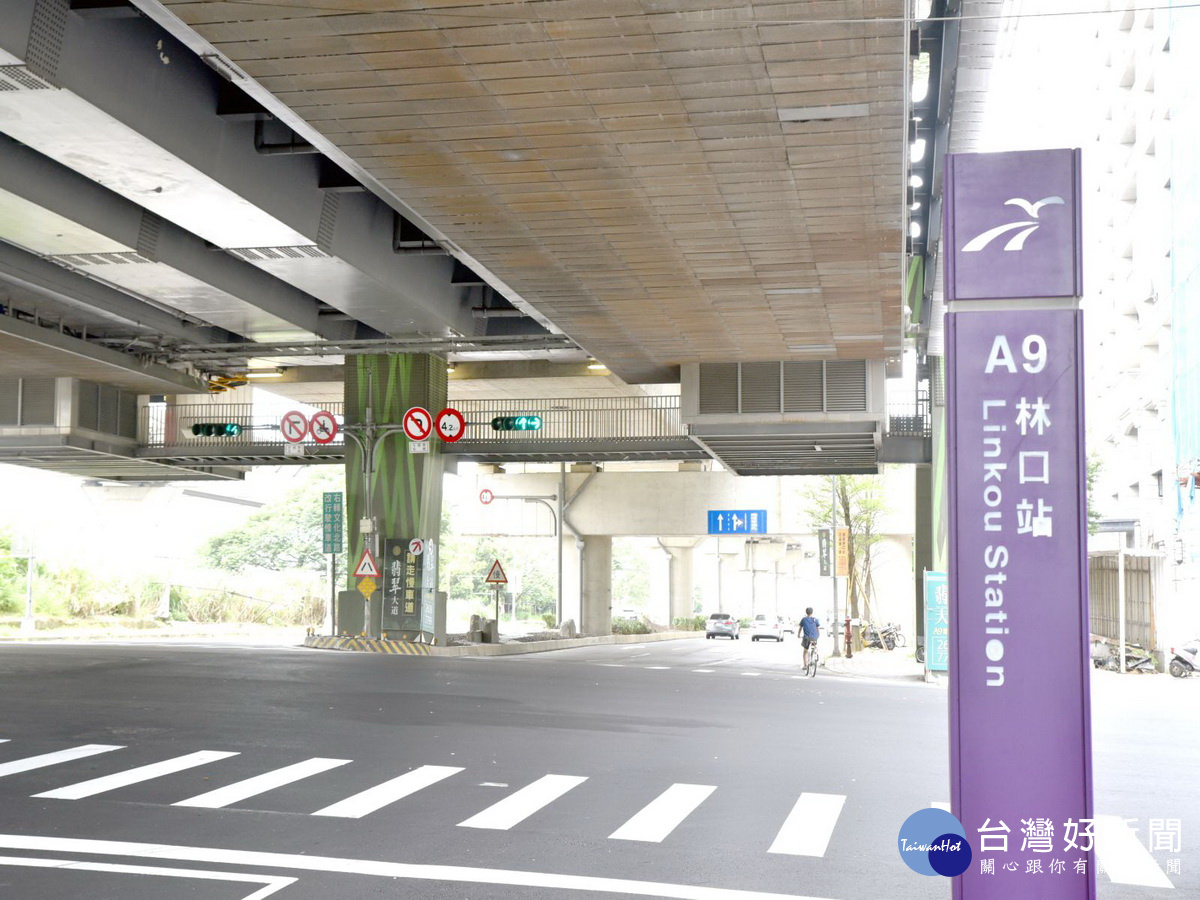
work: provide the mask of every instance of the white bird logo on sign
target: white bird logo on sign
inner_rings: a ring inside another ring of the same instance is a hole
[[[1061,196],[1049,196],[1033,203],[1022,198],[1012,198],[1005,201],[1005,205],[1015,205],[1023,209],[1030,218],[1027,220],[1009,223],[990,229],[973,238],[962,248],[962,252],[978,252],[983,250],[995,239],[1009,232],[1019,229],[1023,229],[1011,237],[1004,247],[1004,251],[1019,251],[1023,249],[1026,239],[1040,227],[1039,213],[1043,206],[1066,204]]]

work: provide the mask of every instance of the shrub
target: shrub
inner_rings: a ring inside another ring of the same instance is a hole
[[[618,619],[613,621],[612,626],[612,633],[617,634],[650,634],[651,630],[648,624],[642,620]]]
[[[701,631],[706,629],[706,616],[701,614],[689,617],[678,617],[673,620],[672,625],[676,630],[693,631]]]

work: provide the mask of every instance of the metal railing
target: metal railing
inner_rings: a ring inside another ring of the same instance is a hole
[[[281,446],[287,444],[280,429],[281,415],[251,403],[215,403],[203,402],[190,404],[150,404],[139,409],[138,440],[142,446],[154,449],[173,447],[210,448],[251,444]],[[238,425],[243,431],[237,436],[206,437],[193,434],[191,426],[206,423],[230,423]],[[309,409],[323,409],[334,414],[341,424],[344,403],[330,403]],[[340,446],[343,440],[340,431],[331,443]]]
[[[455,407],[464,417],[466,425],[462,441],[473,444],[497,444],[545,441],[585,442],[590,440],[631,441],[686,437],[686,431],[682,423],[679,396],[657,397],[573,398],[520,399],[516,400],[465,400],[456,402]],[[535,415],[542,419],[542,427],[536,431],[494,431],[490,425],[493,417]]]
[[[645,441],[685,437],[678,396],[611,398],[549,398],[506,400],[462,400],[452,404],[466,420],[462,443],[499,445],[535,441],[585,442],[591,440]],[[286,445],[280,428],[281,416],[277,411],[268,413],[253,404],[198,403],[175,405],[152,404],[139,410],[138,440],[147,448],[181,447],[208,448],[241,444]],[[494,417],[523,415],[539,415],[543,426],[537,431],[494,431],[490,424]],[[234,423],[242,429],[240,436],[205,437],[191,433],[193,425],[208,423]],[[344,403],[328,403],[318,407],[334,414],[341,426]],[[341,445],[344,439],[340,432],[330,444]]]

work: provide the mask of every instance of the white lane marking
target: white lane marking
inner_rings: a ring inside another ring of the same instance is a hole
[[[0,765],[0,777],[83,758],[115,750],[124,749],[123,745],[112,745],[88,744],[68,749],[12,761]]]
[[[381,808],[462,771],[462,767],[426,765],[375,786],[317,811],[312,815],[349,818],[360,818]]]
[[[675,783],[613,833],[608,838],[653,842],[661,842],[717,788],[713,786]]]
[[[174,806],[209,808],[221,808],[279,787],[346,764],[352,760],[323,758],[313,758],[257,776],[174,803]]]
[[[761,673],[757,672],[742,672],[741,675],[748,677],[760,677]]]
[[[649,670],[668,670],[672,668],[671,666],[645,666],[642,668]]]
[[[696,669],[691,671],[695,673],[709,674],[714,672],[716,670],[710,669]]]
[[[213,751],[198,751],[193,753],[152,764],[81,782],[34,795],[34,797],[76,800],[185,770],[240,754],[235,752]]]
[[[0,865],[6,865],[123,874],[142,875],[261,884],[265,886],[241,900],[261,900],[299,880],[295,877],[260,875],[206,871],[198,870],[88,862],[63,859],[39,859],[24,857],[0,857]]]
[[[824,855],[846,798],[842,795],[811,793],[802,793],[781,828],[768,852],[793,855],[820,857]]]
[[[585,781],[587,777],[556,775],[550,774],[539,779],[468,819],[457,824],[461,827],[502,830],[509,829]]]
[[[9,739],[0,738],[0,743],[8,742],[11,740]]]
[[[413,880],[514,886],[666,898],[674,900],[826,900],[830,898],[691,885],[539,872],[444,865],[383,862],[371,860],[156,844],[0,834],[0,848],[38,850],[44,852],[72,853],[249,866]]]
[[[1095,851],[1099,862],[1113,883],[1169,888],[1174,887],[1152,856],[1123,818],[1111,815],[1095,816]]]

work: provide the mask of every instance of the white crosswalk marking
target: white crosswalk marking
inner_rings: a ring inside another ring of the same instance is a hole
[[[12,761],[0,765],[0,777],[83,758],[115,750],[123,749],[123,745],[111,745],[89,744],[67,749]]]
[[[74,800],[84,798],[130,785],[150,780],[164,775],[171,774],[237,755],[237,752],[209,751],[199,751],[194,753],[82,782],[34,795],[39,798],[49,798]]]
[[[427,765],[411,771],[317,811],[312,815],[349,818],[360,818],[381,808],[446,778],[464,770],[460,767]]]
[[[768,851],[772,853],[819,857],[824,855],[846,797],[842,795],[811,793],[802,793]]]
[[[1095,816],[1095,851],[1099,862],[1113,883],[1168,888],[1174,887],[1146,847],[1139,841],[1135,833],[1120,816],[1108,815]]]
[[[296,781],[349,763],[352,760],[323,758],[313,758],[288,766],[174,803],[174,806],[209,808],[221,808]]]
[[[575,787],[587,780],[587,777],[556,775],[546,775],[465,821],[458,823],[460,827],[503,830],[509,829]]]
[[[670,787],[618,829],[610,835],[610,839],[617,839],[654,842],[661,842],[717,788],[714,786],[676,783]]]

